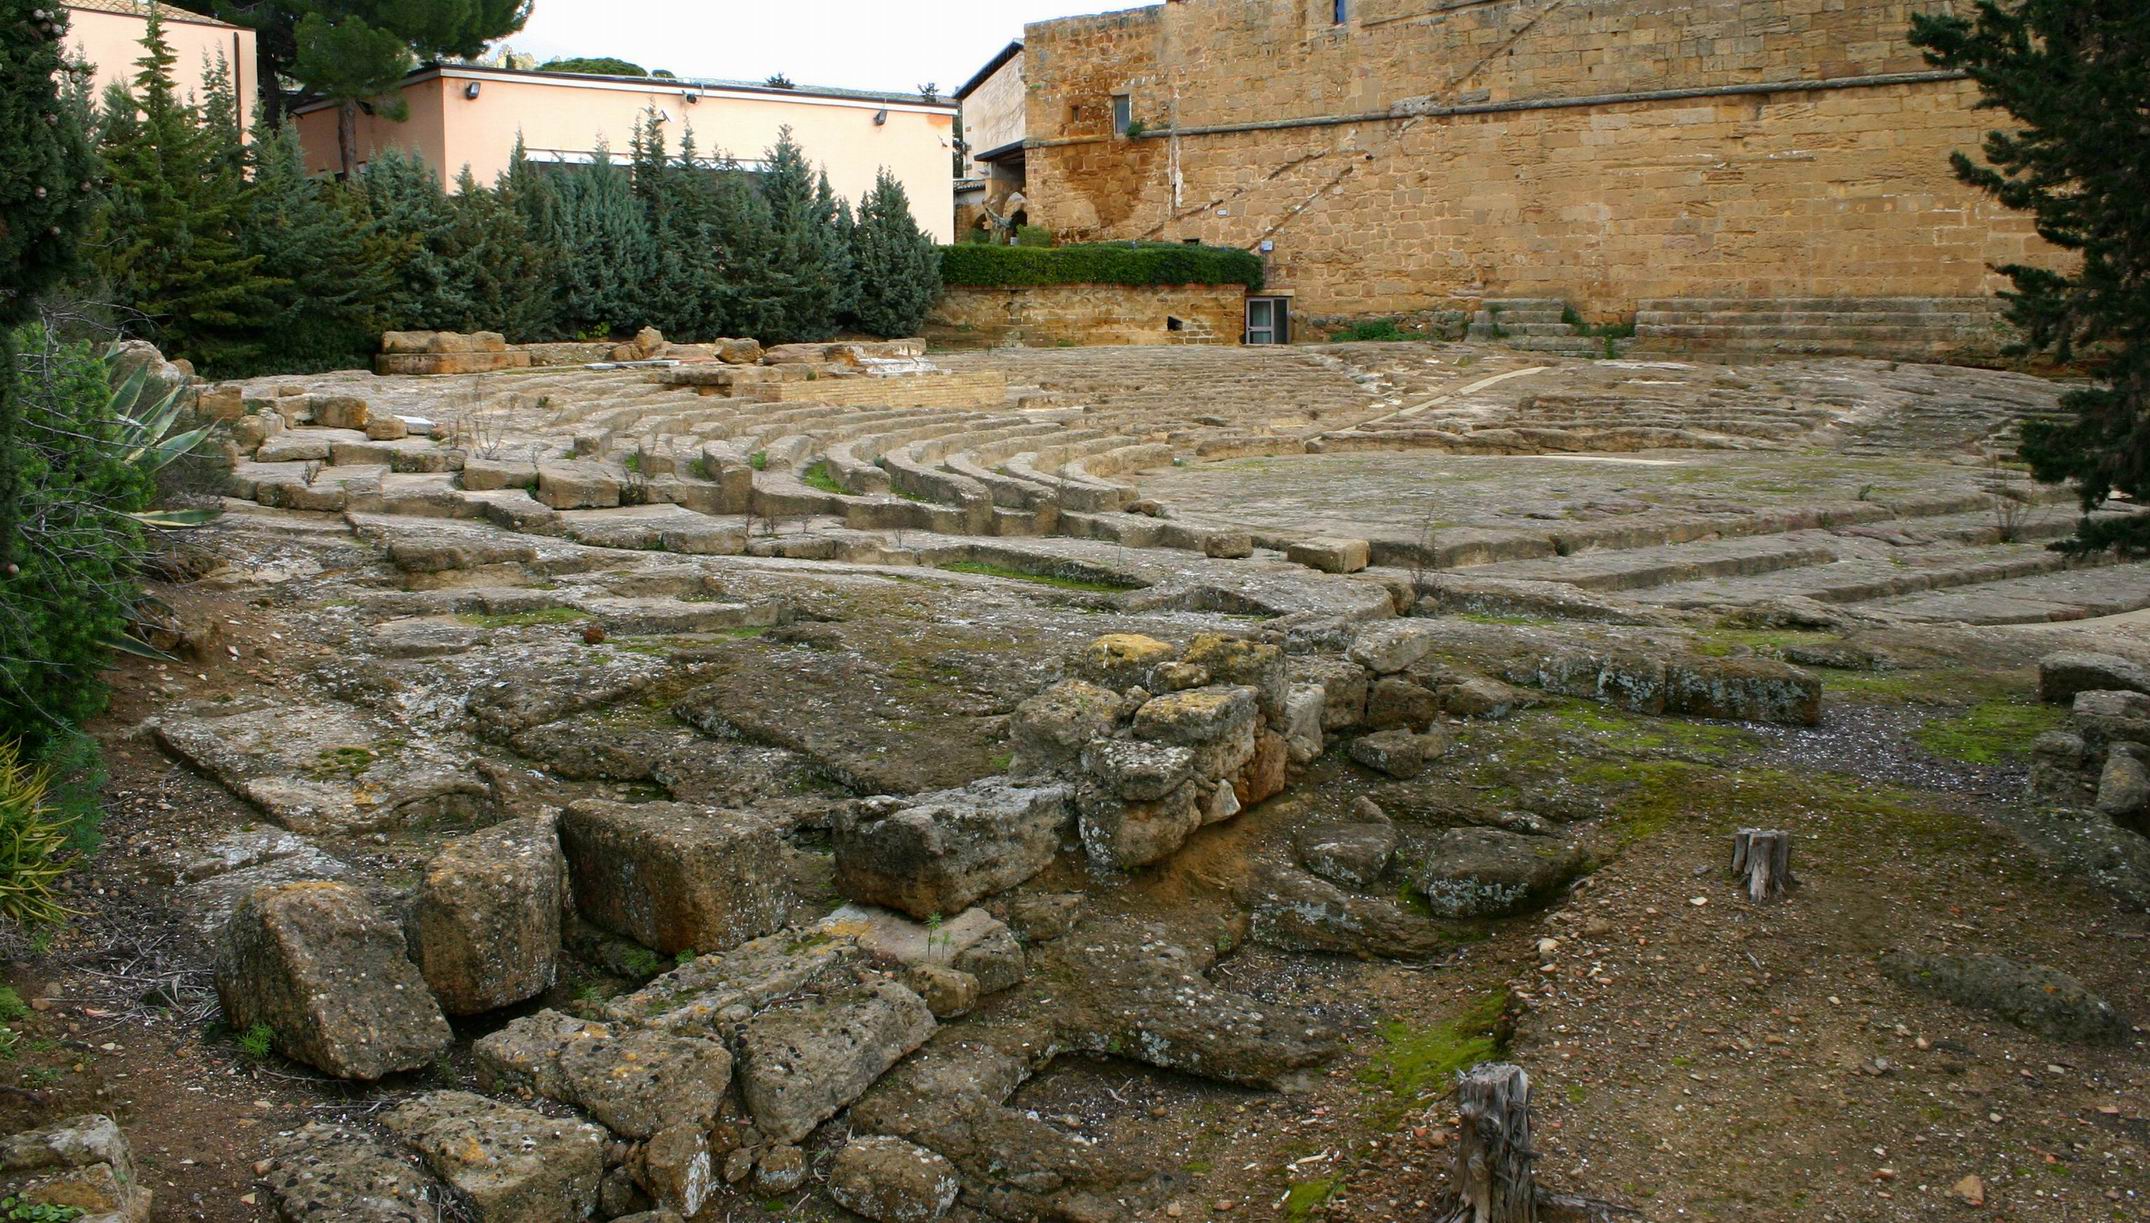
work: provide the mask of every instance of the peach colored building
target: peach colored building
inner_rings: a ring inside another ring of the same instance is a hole
[[[180,97],[203,97],[211,74],[223,72],[239,102],[242,134],[251,125],[253,104],[258,87],[254,31],[160,3],[164,36],[177,60],[172,69]],[[72,55],[91,65],[94,95],[99,97],[112,82],[131,85],[143,53],[142,43],[151,6],[143,0],[71,0],[65,5],[69,19],[68,47]]]
[[[905,185],[918,224],[941,243],[953,239],[952,160],[955,103],[911,95],[663,78],[615,77],[458,65],[423,67],[400,87],[409,115],[400,123],[378,115],[360,115],[358,126],[359,161],[391,146],[415,153],[450,181],[467,165],[480,182],[490,183],[506,170],[518,135],[537,162],[587,163],[601,142],[624,161],[635,125],[654,110],[673,148],[690,127],[703,155],[728,154],[751,167],[787,125],[809,160],[826,168],[834,191],[855,203],[871,189],[879,168],[886,167]],[[337,110],[326,103],[298,108],[297,121],[310,170],[333,171],[337,164]]]

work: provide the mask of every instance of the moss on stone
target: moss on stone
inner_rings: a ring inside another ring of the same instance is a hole
[[[2066,726],[2069,718],[2063,708],[2027,700],[1986,699],[1955,715],[1930,717],[1913,735],[1918,744],[1933,755],[1970,764],[1991,765],[2026,755],[2032,743],[2040,734]]]
[[[1384,1046],[1360,1072],[1359,1081],[1387,1093],[1376,1109],[1391,1124],[1446,1091],[1457,1073],[1479,1063],[1500,1058],[1505,1043],[1504,1016],[1510,998],[1504,989],[1488,992],[1455,1015],[1420,1028],[1398,1020],[1385,1023],[1377,1030]]]

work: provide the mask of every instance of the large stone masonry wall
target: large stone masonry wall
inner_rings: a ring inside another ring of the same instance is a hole
[[[1998,286],[1990,265],[2050,257],[2027,221],[1954,181],[1948,153],[1976,147],[1995,116],[1973,110],[1975,86],[1930,72],[1904,38],[1913,6],[1898,0],[1705,0],[1701,3],[1361,0],[1346,28],[1328,25],[1329,4],[1189,0],[1128,13],[1032,25],[1026,34],[1030,105],[1029,195],[1034,218],[1070,238],[1187,238],[1245,247],[1271,241],[1270,283],[1297,291],[1299,309],[1322,315],[1383,315],[1436,309],[1484,298],[1562,297],[1598,319],[1631,314],[1643,299],[1709,297],[1977,297]],[[1110,96],[1126,92],[1149,133],[1134,139],[1111,136]],[[1753,91],[1760,85],[1819,81],[1839,87]]]
[[[1111,285],[1065,285],[1006,288],[950,287],[927,319],[926,338],[938,347],[995,347],[1003,345],[1150,345],[1196,343],[1238,344],[1243,329],[1245,290],[1241,285],[1133,286]]]

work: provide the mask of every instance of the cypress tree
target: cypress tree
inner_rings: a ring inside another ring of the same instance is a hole
[[[779,341],[807,341],[831,338],[835,333],[838,263],[836,258],[833,204],[787,127],[781,127],[777,143],[767,151],[761,186],[771,217],[766,307],[769,327]]]
[[[470,291],[451,245],[454,214],[438,177],[421,159],[390,148],[371,158],[358,179],[375,222],[393,244],[390,257],[393,286],[390,317],[399,329],[458,330],[472,313]]]
[[[262,125],[262,136],[251,148],[255,190],[241,231],[248,253],[259,258],[261,272],[281,283],[270,295],[272,309],[261,321],[266,344],[263,368],[291,372],[364,366],[395,298],[397,285],[376,236],[376,225],[361,196],[342,185],[318,181],[307,176],[295,126],[288,125],[270,135]]]
[[[496,330],[519,343],[546,335],[550,317],[545,277],[523,214],[513,204],[506,190],[483,189],[466,165],[458,178],[456,193],[449,198],[453,217],[449,233],[458,268],[457,281],[464,286],[468,313],[459,331]]]
[[[566,320],[562,303],[569,253],[561,244],[566,229],[562,215],[564,204],[553,178],[530,162],[524,140],[519,134],[507,169],[496,186],[501,203],[518,218],[531,260],[532,296],[520,313],[531,339],[556,340],[568,336]]]
[[[79,240],[92,204],[94,165],[87,137],[74,110],[64,104],[59,91],[67,11],[48,0],[0,0],[0,591],[16,577],[14,558],[23,475],[16,462],[22,414],[15,383],[16,329],[36,315],[36,297],[75,270]]]
[[[575,336],[593,338],[636,330],[647,320],[641,296],[655,258],[647,218],[632,191],[628,175],[600,144],[593,161],[559,178],[558,226],[554,239],[562,261],[561,300],[564,327]]]
[[[2007,111],[2018,129],[1987,134],[1981,165],[1960,151],[1950,159],[1959,178],[2032,217],[2041,238],[2075,257],[2068,272],[2030,265],[2004,266],[2015,291],[2003,293],[2006,315],[2025,336],[2025,348],[2085,359],[2097,377],[2062,396],[2068,420],[2025,422],[2021,453],[2041,481],[2072,481],[2086,512],[2117,494],[2150,501],[2150,6],[2139,0],[2025,0],[2007,5],[1981,0],[1972,16],[1916,16],[1910,38],[1934,65],[1966,71],[1982,90],[1981,106]],[[2076,552],[2150,553],[2150,513],[2110,521],[2081,520],[2075,538],[2054,546]]]
[[[100,132],[109,177],[108,205],[94,229],[97,270],[123,306],[144,319],[154,339],[172,355],[186,357],[211,374],[246,369],[261,355],[260,322],[271,308],[266,298],[278,285],[259,271],[260,257],[245,253],[235,231],[253,190],[197,109],[178,100],[169,72],[175,60],[162,35],[161,21],[152,8],[142,43],[145,50],[132,94],[108,93],[116,108]]]
[[[885,337],[914,336],[941,292],[940,253],[936,244],[915,223],[904,187],[885,168],[878,173],[875,186],[861,204],[851,247],[858,325],[867,332]]]

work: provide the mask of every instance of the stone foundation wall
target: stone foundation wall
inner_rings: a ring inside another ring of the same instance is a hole
[[[1238,344],[1243,329],[1245,290],[1242,285],[1125,286],[1085,284],[1007,288],[949,287],[928,318],[927,339],[940,347],[970,347],[1082,345]]]
[[[746,394],[762,402],[827,404],[831,405],[948,408],[998,407],[1006,400],[1006,378],[998,371],[961,371],[894,377],[825,378],[765,383],[752,387]]]
[[[1953,179],[1948,154],[1976,148],[1995,115],[1974,111],[1975,85],[1931,70],[1904,38],[1914,5],[1901,0],[1611,0],[1558,4],[1540,0],[1360,0],[1346,26],[1331,25],[1329,4],[1191,0],[1130,13],[1032,25],[1025,34],[1031,92],[1028,194],[1034,219],[1069,239],[1186,239],[1251,248],[1270,241],[1269,283],[1295,290],[1302,315],[1397,316],[1503,298],[1559,298],[1597,322],[1632,314],[1644,299],[1746,297],[1976,297],[2000,285],[1989,265],[2052,258],[2027,221]],[[1109,100],[1126,93],[1140,136],[1113,136]]]

